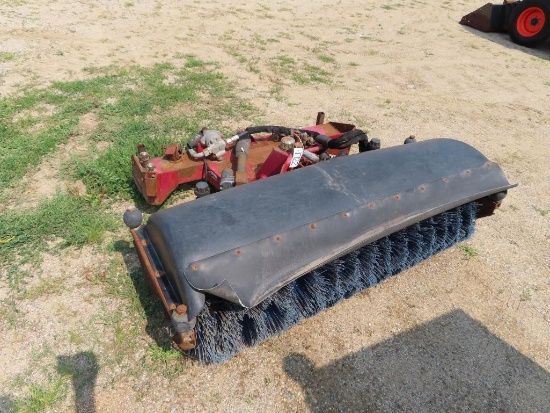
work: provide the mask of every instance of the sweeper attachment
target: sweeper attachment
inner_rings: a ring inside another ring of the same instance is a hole
[[[460,23],[484,32],[503,32],[508,31],[512,41],[523,46],[532,47],[537,45],[550,38],[550,0],[526,0],[516,1],[505,0],[502,5],[496,5],[488,3],[473,12],[466,15],[461,19]]]
[[[500,168],[466,143],[448,139],[436,139],[339,157],[223,191],[153,213],[143,226],[140,211],[132,207],[125,213],[124,220],[131,230],[136,250],[150,284],[162,302],[174,333],[173,340],[185,353],[206,363],[220,362],[268,338],[356,293],[406,269],[472,235],[476,217],[491,215],[511,187]]]

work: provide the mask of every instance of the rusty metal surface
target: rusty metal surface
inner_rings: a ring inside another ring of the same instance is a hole
[[[323,112],[318,112],[316,120],[316,125],[320,125],[324,123],[325,123],[325,113]]]
[[[493,200],[489,197],[484,197],[478,201],[479,205],[478,207],[477,216],[478,218],[482,218],[490,216],[494,214],[494,211],[500,207],[501,203]]]
[[[194,349],[196,346],[196,335],[194,331],[183,333],[178,333],[174,334],[171,338],[178,348],[184,351]]]
[[[323,124],[302,128],[302,130],[313,131],[318,132],[327,136],[335,137],[339,137],[344,133],[355,129],[355,125],[341,123],[337,122],[329,122]]]
[[[150,205],[161,205],[180,184],[190,183],[205,179],[217,190],[221,190],[222,172],[225,168],[235,171],[235,184],[239,186],[262,178],[289,171],[285,163],[279,168],[264,168],[263,172],[259,173],[270,154],[279,144],[277,139],[281,133],[296,134],[296,138],[308,146],[315,145],[315,141],[310,137],[296,129],[267,126],[251,127],[257,132],[249,132],[255,135],[247,138],[250,143],[245,155],[238,152],[243,143],[239,138],[234,146],[225,146],[226,153],[221,157],[218,153],[215,160],[212,156],[205,159],[189,157],[178,143],[172,143],[165,148],[163,157],[150,158],[144,145],[138,145],[139,158],[133,154],[133,178],[139,190]],[[324,113],[319,112],[317,119],[318,124],[304,129],[317,132],[335,139],[348,131],[354,130],[355,125],[334,122],[324,123]],[[328,150],[331,155],[338,155],[342,150]],[[202,151],[199,141],[197,150]],[[271,171],[269,175],[264,172],[269,169]],[[342,151],[348,153],[349,148]],[[308,163],[301,163],[302,167]]]
[[[135,230],[131,229],[130,231],[132,235],[134,244],[142,267],[146,274],[148,282],[151,288],[163,304],[166,316],[170,317],[172,310],[175,310],[177,306],[173,303],[168,303],[168,302],[159,284],[158,278],[161,274],[155,269],[154,269],[144,248],[144,244],[146,241],[140,238]]]

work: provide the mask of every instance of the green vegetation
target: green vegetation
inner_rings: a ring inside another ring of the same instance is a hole
[[[35,170],[42,160],[54,154],[60,144],[68,142],[81,134],[79,127],[83,116],[92,114],[96,124],[77,143],[84,146],[84,153],[72,155],[69,162],[59,167],[64,179],[84,181],[87,195],[59,194],[28,210],[6,209],[0,213],[0,266],[15,268],[23,262],[39,259],[37,252],[48,250],[53,242],[55,248],[101,242],[106,231],[115,230],[121,226],[120,219],[109,212],[110,204],[120,199],[140,204],[142,199],[133,184],[129,160],[139,143],[144,143],[151,154],[160,154],[162,146],[175,140],[184,142],[204,126],[218,127],[225,120],[250,119],[257,112],[249,105],[241,101],[233,94],[231,86],[222,76],[209,68],[210,64],[199,60],[192,56],[186,56],[186,62],[179,68],[166,64],[160,64],[150,68],[133,67],[123,70],[116,68],[90,69],[91,79],[68,82],[57,82],[47,89],[29,89],[19,96],[0,99],[0,161],[4,167],[0,169],[0,185],[7,191],[18,191],[21,178],[30,171]],[[9,275],[12,287],[18,284],[15,278],[25,273],[21,271],[6,271]]]
[[[54,245],[62,246],[72,245],[81,246],[87,243],[96,243],[102,240],[105,230],[115,229],[115,219],[109,214],[104,212],[104,208],[96,197],[90,195],[82,197],[66,195],[59,195],[43,202],[37,207],[28,211],[20,211],[8,210],[0,214],[0,266],[13,270],[8,272],[8,281],[12,287],[17,287],[24,272],[15,270],[17,265],[29,261],[36,262],[39,258],[36,253],[52,248],[48,242],[61,240]],[[45,285],[28,293],[32,295],[39,294],[42,287],[49,288]]]
[[[163,146],[174,141],[184,143],[202,128],[258,122],[256,110],[234,94],[232,85],[217,72],[213,63],[202,61],[191,55],[177,55],[183,60],[179,66],[161,64],[148,68],[141,67],[88,69],[89,79],[67,82],[58,82],[45,89],[29,89],[16,96],[0,99],[0,183],[4,197],[25,199],[21,179],[41,179],[36,172],[44,161],[57,169],[59,179],[70,185],[80,179],[86,190],[61,192],[34,205],[18,206],[3,205],[0,214],[0,279],[15,293],[1,302],[0,313],[6,328],[16,328],[20,320],[20,300],[32,301],[63,293],[67,287],[64,274],[41,278],[40,264],[44,253],[56,254],[63,248],[97,244],[96,250],[104,252],[102,262],[96,262],[80,283],[102,288],[100,294],[91,293],[87,300],[110,300],[124,304],[111,308],[99,306],[97,313],[83,325],[73,327],[65,336],[65,342],[78,347],[98,346],[104,351],[100,368],[117,368],[131,374],[144,366],[170,376],[181,373],[183,355],[171,349],[161,305],[150,293],[141,269],[129,267],[127,263],[137,259],[129,241],[108,239],[123,226],[119,215],[111,211],[120,209],[119,203],[133,203],[143,206],[143,201],[132,181],[130,158],[139,143],[145,144],[151,154],[160,155]],[[39,412],[55,410],[67,398],[70,375],[74,386],[86,380],[87,375],[69,364],[52,373],[51,365],[43,370],[51,378],[30,385],[23,381],[15,387],[27,387],[28,394],[14,403],[15,412]],[[131,344],[145,332],[156,340],[139,364]],[[46,348],[38,357],[43,363],[55,353]],[[55,311],[72,311],[60,302]],[[67,157],[63,151],[77,149]],[[114,338],[105,342],[105,333]]]
[[[15,54],[10,52],[0,52],[0,62],[5,62],[13,60],[15,58]]]
[[[317,56],[320,61],[327,63],[336,63],[336,59],[334,57],[327,55],[321,54]]]
[[[286,55],[283,55],[270,59],[269,64],[270,68],[276,73],[286,78],[289,78],[299,84],[320,83],[324,83],[328,84],[332,82],[333,73],[325,70],[317,66],[304,62],[298,62]]]
[[[461,244],[457,246],[464,254],[468,259],[473,258],[478,255],[478,251],[473,247],[470,246],[466,244]]]
[[[65,397],[67,392],[67,386],[65,382],[61,377],[56,380],[43,385],[32,385],[29,389],[29,395],[15,403],[15,413],[39,413],[49,410]]]
[[[537,212],[542,216],[543,216],[543,217],[547,215],[550,211],[549,209],[544,209],[536,207],[534,207]]]

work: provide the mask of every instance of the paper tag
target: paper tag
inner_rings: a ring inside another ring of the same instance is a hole
[[[304,148],[299,148],[295,147],[293,150],[293,157],[291,162],[289,166],[289,168],[294,168],[298,166],[300,160],[301,160],[304,150]]]

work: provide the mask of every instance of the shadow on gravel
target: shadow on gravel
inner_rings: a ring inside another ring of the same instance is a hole
[[[145,312],[147,320],[146,332],[156,343],[161,348],[169,351],[172,347],[170,335],[167,327],[169,324],[165,316],[164,310],[160,300],[156,298],[149,287],[145,274],[140,266],[138,256],[131,243],[121,240],[117,240],[114,244],[114,249],[121,254],[130,277],[138,296],[141,305]]]
[[[291,354],[284,359],[284,369],[289,376],[303,387],[307,402],[312,412],[454,412],[458,411],[493,412],[547,412],[550,405],[550,373],[488,331],[485,327],[462,311],[456,310],[388,340],[345,357],[329,365],[318,368],[302,354]]]
[[[493,32],[487,33],[479,31],[468,26],[461,26],[467,31],[477,36],[510,49],[520,50],[527,54],[537,57],[541,59],[550,61],[550,39],[532,48],[521,46],[513,43],[508,34],[509,33]],[[495,57],[495,66],[498,70],[499,66],[497,62],[499,59]]]
[[[72,384],[75,396],[75,413],[95,413],[96,411],[94,391],[97,377],[99,370],[99,366],[96,355],[92,352],[81,352],[71,355],[62,355],[57,357],[57,369],[60,374],[70,376],[72,380]]]
[[[15,408],[14,402],[12,398],[10,396],[6,396],[4,395],[5,396],[0,396],[0,413],[10,413],[14,412]]]

